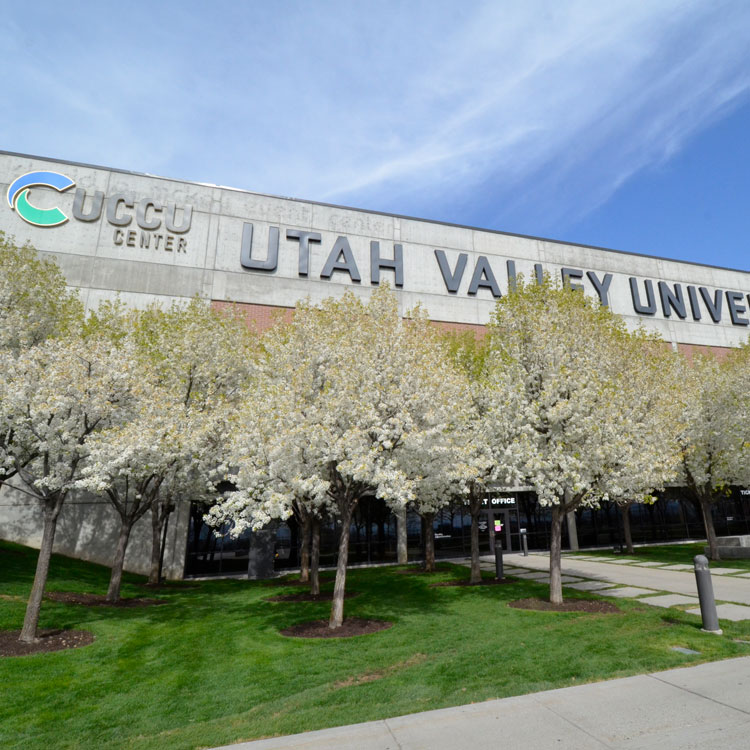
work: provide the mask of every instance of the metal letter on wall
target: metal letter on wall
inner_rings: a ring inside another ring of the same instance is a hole
[[[348,240],[345,236],[339,236],[336,241],[320,274],[321,278],[329,279],[334,271],[341,271],[349,274],[352,281],[358,283],[362,280]]]
[[[286,239],[297,239],[299,243],[298,276],[307,276],[309,272],[309,262],[310,250],[309,243],[314,242],[321,243],[321,235],[316,232],[310,232],[288,229],[286,232]]]
[[[403,246],[400,244],[394,244],[394,259],[382,258],[380,255],[380,243],[377,241],[370,241],[371,283],[377,286],[380,282],[380,268],[391,269],[395,271],[395,287],[403,287],[404,282],[403,267]]]
[[[674,284],[674,292],[664,281],[659,281],[658,286],[664,317],[671,317],[671,309],[674,309],[680,319],[685,319],[687,315],[686,307],[682,291],[682,286],[678,283]]]
[[[507,260],[506,264],[508,279],[508,287],[509,291],[514,291],[517,289],[516,268],[515,262],[512,260]]]
[[[101,215],[104,199],[104,193],[100,191],[96,191],[92,200],[90,211],[85,214],[83,208],[86,195],[85,189],[80,188],[76,188],[73,206],[73,215],[75,219],[85,222],[92,222],[98,220]]]
[[[176,205],[172,203],[168,205],[165,217],[165,227],[168,232],[179,234],[186,232],[191,228],[193,205],[187,205],[183,207],[183,220],[180,226],[175,225]]]
[[[573,290],[581,291],[585,290],[582,284],[574,283],[572,279],[583,279],[583,271],[579,269],[564,267],[561,270],[562,283],[564,287],[567,287]]]
[[[148,220],[147,215],[149,207],[153,208],[154,213],[159,213],[162,211],[162,207],[160,203],[153,201],[142,201],[138,203],[136,211],[136,221],[139,227],[146,230],[153,230],[158,229],[161,223],[161,219],[155,216],[150,220]]]
[[[435,249],[434,251],[445,284],[448,292],[453,294],[457,293],[466,265],[468,257],[468,253],[460,253],[454,270],[452,274],[444,251]]]
[[[132,216],[126,215],[122,216],[118,215],[118,209],[121,202],[126,208],[132,208],[134,204],[131,197],[121,194],[117,194],[110,197],[107,201],[106,217],[108,222],[115,226],[127,226],[132,220]]]
[[[637,279],[634,277],[630,277],[629,282],[634,309],[636,313],[647,315],[654,315],[656,312],[656,302],[653,287],[651,280],[645,280],[644,284],[647,298],[645,306],[641,301],[639,292]]]
[[[473,295],[477,295],[479,287],[490,289],[493,297],[498,298],[502,296],[495,277],[488,260],[486,256],[479,256],[475,268],[469,287],[468,294]]]
[[[707,287],[699,287],[699,291],[713,322],[718,324],[721,320],[722,310],[722,302],[723,294],[722,290],[716,290],[714,294],[713,301]]]
[[[697,321],[701,319],[702,315],[701,314],[698,298],[697,291],[694,286],[688,286],[687,288],[690,305],[693,319]]]
[[[599,279],[596,273],[592,271],[588,271],[586,275],[591,282],[599,296],[601,305],[605,307],[609,307],[609,301],[608,296],[609,290],[613,277],[612,273],[605,273],[603,281]]]
[[[252,258],[253,231],[253,223],[244,222],[243,227],[240,262],[243,268],[253,270],[271,272],[276,270],[278,262],[279,238],[279,227],[269,227],[268,251],[266,259],[262,261],[258,260]]]
[[[748,326],[750,323],[747,318],[741,317],[741,313],[746,312],[746,307],[739,303],[744,300],[744,295],[739,292],[734,292],[726,291],[727,306],[730,314],[730,318],[733,325],[742,326]]]

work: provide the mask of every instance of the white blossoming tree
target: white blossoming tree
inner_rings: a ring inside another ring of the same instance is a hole
[[[580,507],[598,505],[599,501],[625,494],[633,484],[643,484],[637,477],[648,476],[648,481],[668,477],[675,450],[668,440],[643,434],[641,421],[633,416],[640,409],[660,409],[659,394],[649,388],[655,381],[649,365],[649,347],[653,346],[652,339],[641,332],[629,333],[620,319],[577,290],[556,287],[547,279],[542,285],[522,283],[498,303],[490,325],[491,347],[509,374],[523,385],[525,406],[518,412],[526,427],[524,474],[526,483],[534,487],[539,503],[551,509],[550,602],[562,603],[561,566],[562,523],[567,514]],[[645,367],[650,377],[640,377]]]
[[[10,238],[0,231],[0,349],[6,349],[16,352],[26,349],[47,339],[77,329],[83,318],[83,306],[75,293],[67,288],[64,276],[53,260],[41,258],[35,249],[29,245],[19,246]]]
[[[137,364],[133,389],[136,394],[128,420],[122,420],[90,439],[90,457],[78,486],[107,497],[120,517],[121,525],[107,598],[116,601],[119,597],[123,566],[129,537],[134,524],[150,510],[152,524],[152,556],[149,583],[158,583],[161,555],[162,528],[179,500],[205,502],[216,496],[215,481],[227,438],[226,426],[231,408],[235,405],[250,362],[250,332],[238,318],[214,311],[201,300],[193,300],[188,306],[174,305],[167,311],[154,306],[144,311],[127,311],[117,304],[103,306],[88,327],[99,328],[121,345],[126,341]]]
[[[750,408],[748,365],[750,361],[750,351],[746,345],[723,362],[712,354],[694,356],[691,361],[684,360],[679,375],[682,412],[679,416],[682,426],[679,438],[682,459],[680,467],[681,477],[691,497],[700,508],[706,532],[711,560],[719,560],[718,543],[712,515],[712,505],[724,496],[729,487],[736,484],[745,486],[750,484],[750,441],[747,430]]]
[[[439,334],[419,309],[408,319],[400,318],[395,295],[385,287],[375,290],[367,304],[348,293],[338,300],[327,299],[319,306],[299,303],[291,323],[274,329],[265,338],[266,361],[257,383],[252,384],[257,404],[243,411],[238,433],[245,436],[231,461],[238,467],[236,481],[240,491],[211,513],[212,518],[236,518],[235,530],[248,523],[257,529],[272,518],[288,517],[293,499],[318,511],[332,505],[341,524],[337,568],[330,622],[331,629],[342,626],[350,527],[355,508],[362,497],[375,494],[396,509],[415,499],[415,478],[421,474],[413,466],[404,466],[407,442],[416,461],[424,458],[430,435],[436,436],[449,429],[456,397]],[[274,417],[271,423],[264,424],[262,406]],[[423,446],[418,450],[419,435],[423,435]],[[262,440],[270,431],[272,440]]]
[[[524,434],[528,427],[523,411],[526,406],[521,380],[512,378],[512,369],[505,367],[501,357],[491,349],[489,337],[480,341],[471,334],[451,337],[451,356],[466,377],[469,401],[459,425],[459,432],[455,440],[458,450],[456,468],[462,476],[463,497],[468,506],[471,523],[471,554],[470,583],[477,584],[481,582],[479,542],[479,519],[483,506],[483,499],[488,488],[497,485],[510,487],[518,484],[523,477]]]
[[[77,330],[83,317],[83,306],[75,293],[67,289],[65,279],[54,261],[41,259],[35,249],[28,245],[20,247],[10,238],[0,231],[0,371],[4,373],[12,366],[12,360],[21,352],[49,338]],[[0,485],[16,473],[15,462],[8,459],[8,453],[16,435],[12,425],[0,435]],[[3,398],[3,379],[0,375],[0,402]]]
[[[132,359],[124,355],[122,349],[105,339],[70,337],[46,342],[20,353],[3,375],[4,384],[1,419],[4,431],[13,430],[16,438],[8,449],[7,457],[30,493],[40,500],[44,520],[43,533],[35,577],[20,638],[27,643],[36,640],[39,615],[59,515],[66,498],[79,479],[88,454],[87,440],[97,431],[106,428],[129,403],[130,395]]]

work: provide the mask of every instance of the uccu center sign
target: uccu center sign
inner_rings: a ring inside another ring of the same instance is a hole
[[[105,168],[0,152],[0,177],[5,197],[0,214],[0,230],[55,256],[71,285],[80,289],[89,308],[116,295],[135,305],[200,296],[219,303],[236,302],[261,315],[266,308],[291,307],[301,297],[318,301],[349,289],[361,294],[386,280],[397,291],[404,310],[421,301],[434,320],[484,326],[497,299],[512,288],[518,277],[541,280],[545,272],[591,295],[624,317],[631,327],[642,323],[673,343],[733,348],[746,339],[750,325],[750,273],[602,249],[292,199],[272,197],[228,188],[166,179]]]

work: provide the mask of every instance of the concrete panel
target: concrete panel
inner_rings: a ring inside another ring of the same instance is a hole
[[[694,691],[707,699],[750,714],[750,692],[747,688],[749,675],[747,666],[750,661],[746,656],[740,658],[720,661],[699,665],[688,670],[676,669],[658,673],[658,679],[682,689]],[[745,743],[735,747],[745,747]],[[733,746],[725,743],[725,747]]]
[[[750,620],[750,606],[734,604],[718,604],[716,607],[718,618],[733,621],[743,621]],[[698,608],[686,610],[689,614],[701,615],[701,610],[699,606]]]
[[[676,727],[697,728],[707,725],[728,725],[738,720],[736,710],[718,705],[658,680],[643,676],[630,679],[596,683],[569,690],[558,690],[538,695],[536,700],[543,706],[566,718],[583,731],[598,738],[609,747],[639,747],[637,739],[674,731]],[[592,701],[596,703],[596,711],[591,711]],[[676,748],[683,745],[670,745]]]
[[[614,588],[610,590],[604,590],[597,592],[601,595],[622,598],[628,598],[647,595],[653,593],[657,593],[657,592],[635,587],[626,587]]]
[[[734,568],[714,568],[712,567],[710,572],[715,575],[729,575],[737,573],[742,573],[747,572],[745,568],[740,569]]]
[[[120,517],[105,499],[83,493],[76,493],[65,502],[59,516],[53,552],[110,567],[120,527]],[[40,502],[8,485],[4,485],[0,492],[3,513],[0,525],[0,538],[36,548],[41,545],[42,513]],[[170,578],[177,579],[183,577],[187,528],[186,518],[189,514],[189,503],[182,503],[170,519],[165,555],[164,574]],[[147,575],[150,567],[151,549],[151,524],[149,512],[133,526],[125,561],[125,569],[130,572]]]
[[[358,210],[354,210],[332,206],[318,205],[311,205],[312,213],[310,226],[316,231],[323,232],[329,232],[335,235],[360,236],[368,239],[368,248],[370,239],[375,239],[393,241],[395,236],[395,219],[391,216]]]
[[[638,601],[659,607],[668,608],[673,606],[691,604],[697,603],[698,599],[694,597],[676,594],[666,594],[668,595],[651,596],[640,599]]]
[[[135,309],[142,309],[150,305],[156,304],[167,310],[174,303],[187,305],[192,297],[179,296],[157,295],[145,293],[127,292],[115,292],[111,290],[89,289],[86,294],[85,306],[88,311],[96,310],[101,302],[105,300],[110,301],[117,298],[126,305]]]
[[[535,239],[479,230],[474,230],[472,240],[475,254],[497,257],[517,261],[521,260],[531,264],[539,262],[539,241]]]
[[[152,264],[145,265],[134,261],[99,258],[94,262],[91,283],[92,287],[109,290],[184,297],[193,297],[202,291],[203,274],[201,269],[174,267],[168,265]]]
[[[598,581],[583,581],[585,582],[569,584],[569,587],[574,589],[586,591],[597,591],[607,589],[612,591],[612,585],[610,582]]]
[[[243,221],[256,221],[308,230],[312,224],[312,212],[313,206],[309,202],[271,197],[243,191],[221,188],[221,215],[237,218]]]
[[[187,205],[192,206],[194,212],[210,213],[215,188],[209,185],[144,175],[111,171],[109,175],[108,195],[121,194],[131,195],[137,200],[150,199],[158,202],[165,206],[170,203],[174,203],[179,207]],[[135,210],[128,210],[134,216]]]
[[[120,228],[103,223],[96,256],[132,261],[143,265],[157,263],[203,269],[206,259],[210,218],[210,213],[193,212],[190,231],[183,235],[167,233],[163,227],[154,231],[143,231],[135,224]]]
[[[404,242],[425,245],[431,248],[470,251],[474,250],[473,241],[474,233],[472,229],[444,224],[440,224],[424,221],[401,219],[400,226],[401,240]]]

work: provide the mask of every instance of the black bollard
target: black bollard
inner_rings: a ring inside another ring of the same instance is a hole
[[[694,557],[694,566],[703,626],[702,631],[722,635],[719,625],[708,559],[703,555],[698,555]]]
[[[520,530],[522,544],[523,556],[528,556],[528,548],[527,533],[525,528]]]
[[[496,579],[500,581],[504,579],[503,566],[503,554],[502,545],[498,537],[495,541],[495,559],[496,575]]]

